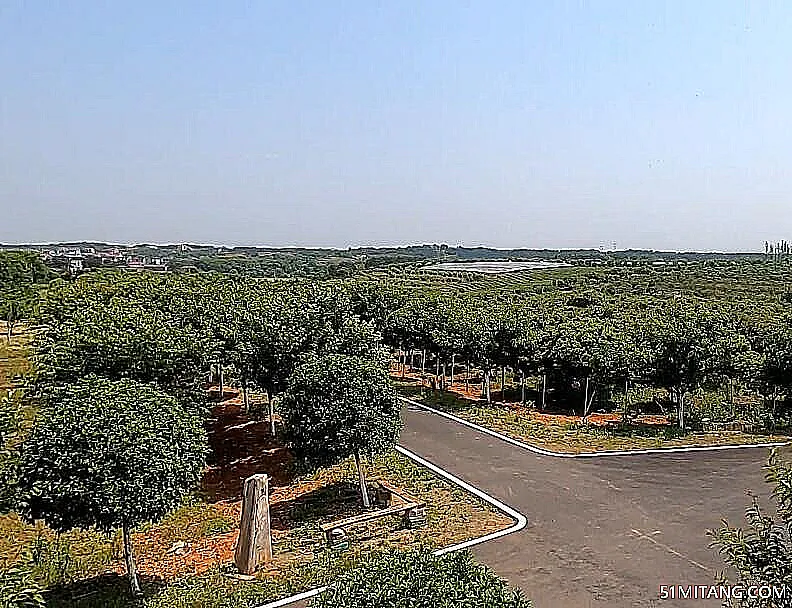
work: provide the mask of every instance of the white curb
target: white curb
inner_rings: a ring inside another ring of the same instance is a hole
[[[502,511],[514,519],[515,523],[511,526],[502,530],[434,551],[434,555],[438,556],[468,548],[478,544],[496,539],[522,530],[527,524],[527,518],[516,510],[479,489],[464,481],[438,466],[430,462],[401,446],[396,445],[395,450],[442,477]],[[255,607],[257,608],[279,608],[298,601],[311,598],[324,592],[328,586],[323,586],[299,594],[288,597],[266,604]]]
[[[594,452],[574,453],[566,453],[548,450],[537,447],[443,411],[403,397],[398,397],[404,402],[453,421],[521,448],[540,455],[562,458],[589,458],[619,456],[624,456],[712,451],[753,448],[768,448],[788,445],[792,442],[782,442],[712,446],[698,446],[659,448],[628,450],[614,450]]]

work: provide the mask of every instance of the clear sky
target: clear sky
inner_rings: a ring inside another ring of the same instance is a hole
[[[677,2],[455,1],[152,1],[74,0],[70,2],[5,0],[0,3],[0,242],[88,239],[121,242],[208,242],[234,244],[339,246],[431,242],[508,247],[631,247],[673,249],[759,250],[765,239],[792,238],[792,1],[681,0]]]

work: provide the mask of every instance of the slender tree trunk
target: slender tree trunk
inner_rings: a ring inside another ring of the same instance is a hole
[[[268,406],[268,412],[270,423],[271,435],[274,437],[276,433],[276,429],[274,415],[274,398],[271,394],[269,390],[266,391]]]
[[[133,596],[139,597],[143,594],[140,586],[131,539],[130,529],[128,525],[125,521],[122,526],[122,530],[125,562],[130,585],[130,589]]]
[[[584,391],[584,400],[583,404],[584,404],[583,412],[584,412],[583,416],[584,422],[587,421],[588,413],[588,402],[589,380],[589,376],[586,376],[586,379]]]
[[[485,371],[484,378],[485,392],[487,403],[490,404],[492,403],[491,394],[491,376],[490,378],[491,373],[489,368]]]
[[[422,352],[422,366],[421,370],[422,374],[425,374],[426,362],[426,352],[425,348]]]
[[[219,366],[219,401],[221,402],[223,401],[224,387],[224,382],[223,367],[222,362],[218,364]]]
[[[364,508],[370,508],[370,500],[366,483],[365,477],[362,466],[360,458],[359,452],[355,452],[354,456],[359,478],[359,484]]]
[[[678,426],[681,430],[685,431],[684,406],[684,388],[678,386],[671,390],[671,399],[675,407],[677,415]]]
[[[243,396],[244,412],[246,415],[249,414],[250,409],[249,404],[249,395],[247,387],[247,376],[243,374],[242,379],[242,388]]]
[[[468,361],[466,361],[465,364],[465,391],[468,392],[469,390],[469,381],[470,365]]]
[[[773,388],[772,399],[772,412],[771,417],[772,431],[775,432],[776,418],[777,396],[776,390]]]
[[[543,412],[546,408],[546,402],[547,376],[546,372],[543,373],[542,390],[542,399],[541,406]]]
[[[441,390],[445,390],[446,386],[447,386],[446,381],[447,383],[446,374],[446,364],[444,361],[442,365],[441,386]]]
[[[686,428],[685,423],[685,400],[684,391],[680,388],[679,395],[679,415],[680,427],[683,432]]]
[[[452,353],[450,367],[450,387],[453,387],[454,380],[455,364],[455,354]]]
[[[406,364],[407,366],[406,359],[406,352],[403,350],[401,350],[401,358],[402,362],[401,371],[401,378],[404,379],[406,374]]]
[[[501,401],[504,402],[506,401],[505,394],[506,368],[506,366],[502,366],[501,371]]]
[[[435,359],[435,378],[438,385],[439,386],[440,385],[439,381],[440,371],[440,358],[438,354]]]
[[[624,387],[624,399],[622,415],[622,424],[626,425],[628,421],[628,416],[629,404],[628,400],[629,382],[629,377],[626,377]]]
[[[525,378],[524,374],[521,374],[521,403],[524,407],[525,403]]]

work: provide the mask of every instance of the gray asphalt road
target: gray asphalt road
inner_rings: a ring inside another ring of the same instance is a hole
[[[405,425],[400,444],[521,511],[530,522],[524,531],[476,547],[475,554],[535,601],[537,608],[719,606],[715,600],[659,600],[660,585],[710,585],[723,566],[706,535],[706,530],[718,527],[722,518],[742,525],[748,490],[767,495],[762,469],[769,451],[764,448],[737,450],[579,459],[565,459],[537,455],[430,413],[405,410]]]

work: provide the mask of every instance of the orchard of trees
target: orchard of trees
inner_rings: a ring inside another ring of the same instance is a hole
[[[160,519],[196,487],[208,451],[205,424],[208,412],[206,387],[211,372],[237,384],[249,405],[248,392],[254,390],[266,393],[272,433],[276,432],[274,412],[278,400],[283,398],[283,437],[302,466],[315,469],[354,455],[358,465],[364,502],[369,502],[360,458],[389,449],[397,438],[400,424],[398,402],[387,375],[388,355],[373,324],[357,315],[352,297],[338,286],[244,281],[218,276],[134,275],[96,273],[71,282],[56,280],[49,284],[32,318],[34,374],[25,398],[38,410],[35,423],[25,439],[14,446],[19,452],[3,458],[3,479],[13,481],[13,506],[28,521],[43,520],[57,532],[78,527],[121,532],[132,592],[140,594],[130,530],[143,522]]]
[[[557,399],[584,416],[591,412],[596,394],[604,405],[636,386],[663,388],[682,428],[691,416],[685,405],[691,393],[701,388],[736,387],[760,395],[764,405],[760,414],[772,426],[782,413],[779,405],[792,388],[792,319],[782,302],[730,301],[681,296],[666,299],[592,292],[577,294],[558,291],[547,294],[536,293],[451,296],[424,294],[404,298],[396,307],[370,310],[390,345],[398,350],[402,361],[437,375],[439,385],[449,381],[453,375],[474,367],[482,384],[481,396],[491,401],[490,381],[507,371],[523,386],[527,378],[539,378],[541,389],[537,407],[546,407],[549,387],[553,387]]]
[[[698,389],[723,387],[760,396],[760,416],[770,427],[785,420],[785,399],[792,390],[792,319],[786,309],[788,298],[742,293],[741,297],[701,297],[689,289],[663,295],[617,288],[617,284],[593,279],[583,290],[568,279],[556,279],[556,288],[453,294],[421,289],[400,289],[379,281],[271,281],[215,274],[135,274],[95,272],[71,281],[54,279],[44,287],[35,266],[23,266],[11,281],[35,290],[36,306],[24,312],[33,334],[34,375],[25,395],[38,411],[36,423],[17,454],[3,454],[0,479],[14,480],[16,509],[28,519],[42,518],[56,530],[85,526],[120,531],[127,540],[131,526],[160,517],[195,487],[206,453],[205,422],[208,377],[240,388],[245,409],[253,409],[250,392],[264,393],[266,411],[249,411],[270,421],[270,432],[280,434],[302,466],[312,468],[380,452],[393,444],[399,431],[399,407],[387,373],[392,358],[432,376],[440,389],[454,379],[480,383],[482,398],[493,401],[492,385],[511,377],[521,399],[531,396],[538,408],[564,406],[584,415],[623,396],[625,404],[636,386],[663,392],[681,427],[697,422],[689,400]],[[138,591],[132,546],[124,543],[132,590]],[[367,501],[364,475],[360,466],[362,500]]]

